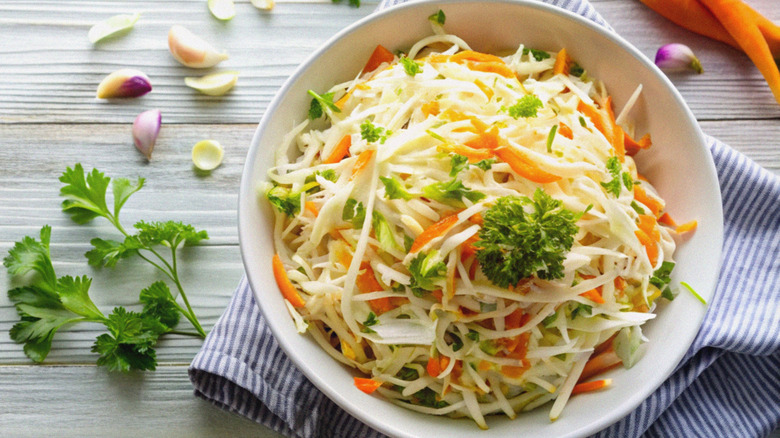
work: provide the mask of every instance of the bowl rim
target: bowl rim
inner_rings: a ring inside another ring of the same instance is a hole
[[[704,136],[694,115],[673,83],[660,69],[635,47],[609,27],[604,26],[584,16],[555,5],[536,0],[412,0],[375,11],[338,32],[323,43],[301,63],[287,79],[269,103],[253,136],[241,176],[238,206],[238,228],[240,251],[249,285],[261,284],[252,273],[245,242],[251,237],[246,225],[249,220],[250,204],[256,200],[256,182],[252,178],[260,149],[259,144],[273,114],[283,101],[291,87],[330,46],[358,29],[406,10],[415,8],[480,3],[509,4],[538,10],[560,16],[584,26],[615,43],[650,70],[661,80],[686,118],[685,122],[693,127],[698,147],[708,149]],[[256,292],[257,288],[251,287],[253,294],[258,306],[266,319],[276,341],[288,357],[318,389],[341,408],[362,422],[388,435],[400,435],[400,431],[392,428],[353,408],[352,403],[339,395],[326,390],[328,383],[308,366],[302,366],[287,339],[279,333],[261,302],[260,292]],[[619,415],[609,415],[572,432],[572,435],[592,434],[609,426],[632,412],[667,380],[685,355],[687,349],[674,355],[674,359],[666,369],[661,370],[663,375],[654,385],[645,387],[643,391],[637,391],[625,401]],[[719,264],[722,260],[723,230],[722,198],[720,188],[714,187],[717,194],[717,209],[719,213],[713,226],[713,238],[717,242]],[[701,312],[694,331],[687,333],[686,345],[690,347],[701,327],[706,312]],[[714,162],[711,155],[705,164],[709,173],[717,178]],[[710,292],[710,302],[715,298],[717,279]],[[720,271],[720,264],[715,269]]]

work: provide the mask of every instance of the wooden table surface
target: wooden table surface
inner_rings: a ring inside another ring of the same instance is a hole
[[[91,237],[118,238],[105,221],[79,227],[60,212],[58,177],[67,166],[80,162],[114,176],[145,177],[148,183],[124,208],[122,219],[128,225],[140,220],[181,220],[208,231],[211,237],[204,245],[183,252],[183,284],[202,323],[209,330],[224,310],[242,274],[236,227],[237,193],[243,162],[256,125],[272,97],[295,67],[332,34],[374,11],[376,3],[364,1],[360,9],[324,0],[280,1],[270,13],[252,8],[248,0],[237,0],[237,17],[223,24],[210,16],[204,0],[3,0],[0,4],[0,218],[0,256],[24,235],[36,235],[45,223],[53,226],[52,255],[59,275],[92,275],[91,295],[102,310],[137,304],[137,293],[158,275],[142,262],[128,261],[112,270],[89,268],[83,255]],[[112,374],[94,366],[96,357],[89,348],[103,326],[83,324],[57,333],[52,350],[44,365],[33,365],[7,334],[18,317],[4,292],[14,284],[2,268],[0,282],[0,434],[10,436],[276,436],[265,428],[194,397],[186,369],[202,343],[198,340],[174,335],[166,337],[156,349],[160,364],[156,372]],[[672,79],[696,115],[704,132],[718,137],[772,171],[780,175],[780,109],[760,74],[742,53],[676,27],[634,0],[591,0],[616,31],[652,59],[658,46],[672,42],[688,43],[699,56],[706,72],[701,75],[674,75]],[[167,31],[172,24],[184,24],[232,56],[218,67],[241,72],[237,87],[225,97],[205,97],[184,86],[182,77],[203,74],[177,64],[167,51]],[[124,66],[138,68],[151,77],[155,91],[142,98],[108,102],[94,99],[96,86],[105,75]],[[163,125],[151,162],[147,162],[132,146],[130,127],[137,113],[154,108],[162,109]],[[89,26],[114,14],[142,12],[142,18],[129,34],[94,46],[86,39]],[[223,165],[205,177],[194,172],[189,156],[193,143],[206,138],[217,139],[226,148]],[[776,23],[780,20],[780,9],[775,0],[747,0]]]

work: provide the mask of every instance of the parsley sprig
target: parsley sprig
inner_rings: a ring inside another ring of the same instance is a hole
[[[630,174],[622,171],[622,166],[618,158],[613,156],[608,159],[606,164],[606,168],[609,172],[612,178],[609,182],[601,182],[600,184],[605,188],[608,193],[610,193],[616,197],[620,196],[622,186],[625,186],[629,190],[633,190],[634,182]]]
[[[157,222],[140,221],[135,224],[136,234],[130,234],[119,221],[119,214],[122,207],[131,195],[143,187],[145,180],[140,177],[135,183],[125,178],[110,178],[95,168],[87,175],[80,163],[71,168],[69,166],[59,179],[63,184],[59,194],[66,199],[62,202],[62,209],[77,223],[84,224],[98,217],[102,217],[112,224],[124,237],[123,241],[108,240],[100,238],[92,238],[93,249],[86,253],[90,265],[98,267],[113,267],[122,259],[136,255],[156,268],[172,281],[186,308],[181,307],[175,300],[171,301],[190,322],[201,337],[205,337],[206,333],[198,321],[182,286],[178,271],[177,248],[198,244],[201,240],[208,239],[208,234],[204,231],[198,231],[191,225],[173,221]],[[107,203],[107,191],[110,185],[113,193],[113,209],[109,209]],[[161,254],[166,247],[169,253],[168,259]]]
[[[506,111],[509,115],[515,119],[519,119],[520,117],[527,118],[537,117],[537,112],[543,105],[542,101],[534,94],[528,94],[519,99],[514,105],[507,107],[502,107],[502,110]]]
[[[562,207],[562,202],[553,198],[538,188],[533,198],[509,196],[498,198],[493,206],[485,212],[483,227],[479,233],[480,240],[474,244],[481,249],[477,251],[477,256],[484,274],[495,284],[501,287],[517,284],[521,279],[535,275],[543,279],[554,279],[563,277],[563,260],[573,244],[573,236],[579,230],[575,223],[580,216]]]

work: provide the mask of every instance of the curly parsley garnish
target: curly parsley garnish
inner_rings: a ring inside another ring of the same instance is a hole
[[[537,188],[533,198],[508,196],[497,199],[495,205],[483,213],[484,223],[479,233],[480,240],[474,244],[481,249],[477,251],[477,256],[484,274],[495,284],[501,287],[517,284],[521,279],[535,275],[543,279],[563,278],[563,260],[573,244],[573,237],[579,229],[575,224],[579,216],[572,212],[561,207],[562,202],[551,197],[542,190]],[[527,212],[525,207],[530,207],[531,211]]]
[[[606,167],[612,177],[612,181],[599,183],[607,190],[607,192],[612,194],[616,197],[620,197],[621,186],[625,186],[629,190],[633,189],[634,182],[630,174],[626,172],[622,172],[622,166],[618,158],[613,156],[607,160]]]
[[[366,119],[360,126],[361,137],[368,142],[371,143],[379,141],[381,145],[386,141],[388,136],[392,134],[392,132],[385,129],[386,128],[375,126],[370,120]]]
[[[403,67],[407,75],[413,77],[417,74],[421,72],[421,64],[407,57],[401,57],[399,61]]]
[[[528,94],[519,99],[516,104],[509,107],[503,107],[502,109],[506,111],[509,115],[515,119],[522,117],[525,118],[537,117],[537,110],[543,106],[542,102],[536,95]]]

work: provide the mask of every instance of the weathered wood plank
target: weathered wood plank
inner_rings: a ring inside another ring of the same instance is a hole
[[[63,437],[104,436],[108,437],[129,436],[204,437],[224,436],[274,438],[281,436],[240,416],[215,408],[207,401],[194,397],[185,366],[162,367],[151,373],[109,374],[95,367],[13,367],[0,367],[0,391],[3,401],[3,408],[0,412],[0,423],[4,436],[25,437],[58,436]]]

